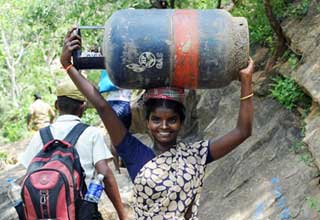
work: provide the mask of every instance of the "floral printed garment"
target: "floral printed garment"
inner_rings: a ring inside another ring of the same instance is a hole
[[[145,164],[136,177],[134,181],[135,203],[134,202],[135,217],[139,220],[183,220],[188,209],[192,204],[192,215],[190,219],[194,220],[198,219],[197,214],[200,196],[205,170],[208,151],[208,141],[201,141],[191,144],[179,143],[176,148],[172,148],[168,151],[154,158]]]

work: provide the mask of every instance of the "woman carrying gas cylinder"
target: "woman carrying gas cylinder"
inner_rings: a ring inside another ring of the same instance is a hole
[[[238,146],[252,134],[253,110],[252,74],[254,70],[253,60],[249,59],[248,66],[239,72],[239,78],[241,82],[241,91],[239,115],[234,129],[219,138],[199,141],[193,143],[177,142],[178,135],[185,118],[185,109],[183,103],[184,93],[183,89],[173,88],[156,88],[147,90],[144,96],[144,101],[146,125],[153,139],[153,146],[147,146],[131,135],[112,109],[94,86],[85,78],[81,76],[76,68],[72,66],[71,59],[72,51],[81,47],[81,40],[79,36],[72,34],[73,28],[66,35],[61,57],[61,63],[79,89],[95,107],[103,122],[118,153],[124,161],[134,185],[135,200],[134,205],[135,219],[197,219],[200,196],[206,165],[226,155]]]

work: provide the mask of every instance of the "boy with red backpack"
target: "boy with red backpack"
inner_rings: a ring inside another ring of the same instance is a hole
[[[21,159],[21,164],[28,168],[27,174],[23,183],[22,198],[24,202],[26,219],[80,219],[79,212],[79,208],[90,212],[98,216],[96,204],[92,204],[96,207],[90,208],[81,206],[83,197],[86,190],[84,182],[88,185],[91,179],[100,172],[104,177],[103,181],[105,186],[104,190],[116,209],[120,220],[126,219],[126,214],[120,196],[117,184],[112,171],[108,165],[112,157],[111,153],[106,146],[102,135],[97,128],[83,124],[80,119],[85,109],[85,99],[70,80],[66,79],[57,86],[57,99],[55,106],[60,114],[56,121],[47,128],[41,130],[34,135]],[[52,187],[50,192],[47,188],[41,189],[44,185]],[[82,167],[85,175],[85,182],[82,171]],[[95,209],[96,213],[91,210]]]

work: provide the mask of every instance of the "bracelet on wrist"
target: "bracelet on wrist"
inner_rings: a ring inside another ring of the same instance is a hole
[[[63,68],[67,71],[73,66],[73,65],[72,63],[70,64],[66,67]]]
[[[240,97],[241,102],[242,101],[245,100],[254,96],[254,93],[252,93],[246,96],[242,97]]]

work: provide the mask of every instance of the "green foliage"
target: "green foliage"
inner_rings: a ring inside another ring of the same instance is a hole
[[[7,139],[8,141],[13,142],[22,138],[22,137],[26,137],[23,134],[25,133],[25,129],[23,129],[22,125],[21,127],[21,123],[17,124],[18,123],[12,123],[6,122],[4,126],[3,133],[2,132],[3,137]]]
[[[296,139],[294,140],[293,140],[290,148],[294,153],[298,155],[299,159],[299,161],[302,161],[305,165],[309,166],[313,166],[314,159],[311,154],[306,144],[301,140]],[[304,134],[301,134],[301,137],[304,137]],[[301,128],[304,129],[305,127]],[[303,133],[303,131],[300,132]]]
[[[0,151],[0,161],[6,161],[8,158],[8,153],[6,152]]]
[[[26,125],[26,116],[28,107],[33,101],[32,95],[36,92],[40,93],[47,102],[53,105],[55,98],[55,86],[58,80],[66,76],[61,71],[58,59],[65,34],[70,27],[75,24],[86,25],[103,25],[109,15],[112,13],[111,8],[104,0],[59,0],[55,1],[47,0],[36,0],[32,1],[26,0],[0,0],[0,11],[5,13],[0,13],[0,93],[5,95],[0,96],[0,121],[1,135],[8,141],[15,141],[27,135]],[[97,41],[98,34],[94,33],[86,37],[85,46]],[[15,80],[17,90],[15,96],[17,103],[13,102],[13,95],[12,90],[14,86],[12,79]],[[10,69],[7,62],[9,57],[14,65],[14,71]],[[3,42],[2,36],[6,37],[8,43],[6,46]],[[17,62],[17,59],[21,51],[23,51],[21,59]],[[96,75],[94,80],[97,81]]]
[[[311,209],[313,209],[318,212],[318,213],[320,217],[320,201],[320,199],[315,197],[307,197],[306,199],[307,203]],[[318,220],[320,220],[320,218],[319,216],[318,218]]]
[[[182,8],[189,8],[206,9],[215,8],[216,5],[215,4],[216,1],[200,0],[196,1],[181,1],[180,6]]]
[[[91,70],[87,72],[86,71],[87,79],[89,80],[96,85],[99,83],[100,76],[101,72],[100,70]]]
[[[22,107],[24,108],[14,109],[9,110],[6,114],[7,118],[4,121],[3,128],[1,131],[1,135],[6,139],[11,142],[18,140],[27,136],[28,133],[26,129],[26,111],[27,113],[26,107]]]
[[[314,159],[311,154],[310,152],[305,152],[301,154],[299,158],[300,160],[300,161],[304,162],[307,166],[311,166],[314,160]]]
[[[294,140],[293,142],[292,140],[291,149],[292,149],[294,153],[298,154],[301,153],[307,149],[305,143],[303,141],[299,140]]]
[[[113,9],[117,10],[121,9],[130,8],[143,9],[150,8],[150,5],[149,0],[141,0],[123,1],[114,1],[110,0],[112,1],[108,1],[113,3]]]
[[[232,12],[232,16],[241,16],[247,18],[248,22],[250,37],[250,44],[259,44],[267,46],[272,48],[273,42],[273,31],[269,23],[269,21],[266,15],[264,6],[263,1],[249,0],[244,0],[242,4],[234,8]],[[284,7],[282,0],[271,0],[273,9],[277,9],[274,12],[277,17],[280,9]]]
[[[290,4],[286,11],[286,15],[289,16],[301,17],[307,14],[311,0],[301,0],[301,1],[295,4]]]
[[[100,121],[100,120],[99,116],[94,108],[88,108],[84,113],[82,117],[82,121],[85,123],[92,125],[99,125]]]
[[[53,105],[55,98],[55,84],[66,74],[60,70],[59,57],[65,34],[70,27],[76,25],[103,25],[115,10],[127,8],[145,9],[150,7],[149,0],[54,0],[0,0],[0,93],[4,94],[0,98],[0,124],[1,134],[7,141],[14,141],[28,134],[25,119],[28,107],[32,102],[32,93],[39,92],[47,102]],[[247,18],[249,26],[251,44],[257,43],[272,47],[273,43],[273,32],[266,17],[262,0],[241,0],[231,13],[235,16],[242,16]],[[306,13],[311,0],[302,0],[293,4],[289,4],[290,0],[271,0],[275,15],[280,20],[291,14],[299,16]],[[175,0],[176,8],[211,9],[216,8],[218,0]],[[83,51],[88,50],[102,43],[103,31],[83,31]],[[88,78],[97,84],[99,77],[99,71],[89,71]],[[88,110],[84,120],[95,123],[96,114]],[[292,68],[296,68],[299,60],[292,55],[288,59]],[[222,4],[229,4],[232,0],[223,0]],[[8,61],[15,65],[9,69]],[[3,36],[7,39],[7,46],[3,40]],[[276,96],[283,97],[280,93]]]
[[[296,98],[294,102],[294,106],[291,106],[289,109],[293,109],[291,107],[295,107],[299,108],[299,114],[300,112],[302,118],[306,118],[310,111],[310,106],[311,108],[312,101],[311,97],[308,96],[304,94],[301,88],[298,88],[298,86],[292,79],[290,80],[286,78],[287,81],[292,81],[287,84],[289,84],[288,88],[284,89],[282,88],[283,92],[285,90],[293,90],[293,93],[292,93],[290,98],[285,98],[283,99],[290,100],[288,99],[294,100],[294,96]],[[292,70],[296,70],[300,62],[299,57],[290,50],[287,50],[284,54],[281,59],[284,61],[287,61],[291,69]],[[284,88],[286,82],[282,83],[278,83],[280,84],[278,86],[282,85]],[[279,95],[279,91],[273,93],[275,93],[275,95]],[[284,79],[283,77],[279,77],[282,79],[280,81]],[[302,131],[303,133],[305,128],[303,128]],[[275,86],[275,84],[273,84],[273,89]],[[280,87],[276,89],[280,90]],[[281,99],[284,97],[280,98]]]
[[[298,58],[294,53],[291,53],[288,59],[288,62],[292,70],[296,69],[298,64],[299,59]]]
[[[249,26],[251,44],[259,43],[273,48],[273,40],[274,34],[267,17],[265,11],[263,0],[243,0],[241,5],[233,9],[232,14],[235,16],[242,16],[247,18]],[[280,23],[284,18],[291,16],[302,17],[307,13],[311,0],[302,0],[292,4],[290,0],[271,0],[272,11],[274,15]]]
[[[294,108],[299,101],[304,98],[304,94],[300,87],[298,85],[293,79],[280,76],[279,76],[272,78],[272,80],[274,82],[271,86],[271,96],[274,97],[274,98],[288,109],[290,110]]]

